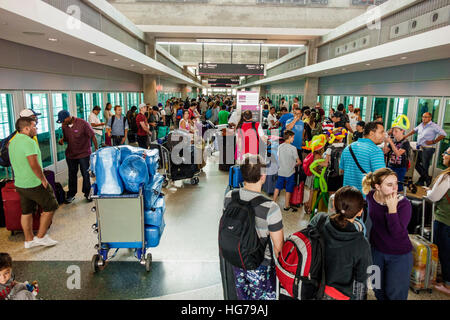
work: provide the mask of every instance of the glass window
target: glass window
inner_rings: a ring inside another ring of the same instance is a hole
[[[388,102],[388,98],[383,98],[375,97],[373,100],[372,108],[371,119],[370,121],[374,121],[377,117],[381,116],[382,118],[382,122],[385,123],[386,118],[386,114]]]
[[[0,139],[3,139],[10,135],[14,130],[14,122],[13,111],[12,94],[0,93]]]
[[[125,112],[124,103],[124,93],[118,93],[117,96],[118,105],[122,107]]]
[[[53,115],[53,120],[55,132],[55,137],[57,143],[63,136],[62,125],[56,122],[58,118],[58,112],[62,110],[69,110],[69,104],[68,100],[69,98],[67,93],[52,93]],[[68,145],[60,145],[56,143],[56,153],[57,161],[65,160],[65,151]]]
[[[110,102],[112,106],[112,110],[118,103],[118,101],[116,93],[108,93],[107,96],[107,101],[109,104]]]
[[[138,107],[139,103],[138,99],[139,99],[138,93],[127,93],[127,110],[130,110],[132,106],[134,106]]]
[[[353,104],[355,109],[358,108],[361,110],[361,117],[363,120],[365,119],[367,102],[367,97],[363,97],[357,96],[354,98]]]
[[[14,130],[15,125],[13,110],[13,103],[12,94],[0,93],[0,139],[3,139],[10,135]],[[1,167],[0,165],[0,179],[1,179],[13,176],[12,175],[10,166],[9,168]]]
[[[90,113],[93,107],[91,102],[91,98],[90,93],[76,93],[76,97],[77,115],[78,118],[81,118],[87,121]]]
[[[43,166],[47,167],[53,164],[53,154],[51,146],[51,142],[52,136],[50,130],[50,123],[49,110],[48,95],[44,93],[26,93],[26,104],[27,108],[31,109],[40,114],[38,117],[37,130],[37,134],[39,145],[41,152]]]
[[[443,160],[442,155],[450,146],[450,100],[449,98],[446,102],[443,122],[442,123],[442,127],[447,134],[447,135],[444,139],[440,141],[440,150],[438,156],[438,160],[437,167],[443,170],[447,169],[446,168],[443,164]]]
[[[427,112],[430,112],[432,116],[432,120],[434,123],[438,123],[439,108],[440,100],[438,99],[433,99],[419,98],[418,103],[417,115],[416,122],[416,126],[420,124],[422,121],[422,115]]]
[[[404,115],[407,116],[408,110],[408,98],[391,98],[390,101],[390,108],[389,114],[386,125],[386,129],[390,129],[392,126],[393,121],[400,115]]]
[[[140,94],[140,103],[144,103],[144,94],[142,91]]]

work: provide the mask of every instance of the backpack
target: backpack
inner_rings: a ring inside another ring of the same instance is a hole
[[[12,133],[7,137],[0,141],[0,166],[6,167],[10,167],[11,165],[9,155],[9,149],[8,151],[9,144],[13,137],[16,135],[17,131],[15,131]]]
[[[345,147],[336,147],[330,146],[331,150],[331,154],[330,158],[331,162],[327,170],[327,176],[330,178],[334,178],[340,176],[340,174],[339,165],[342,153]]]
[[[279,255],[278,259],[275,259],[276,272],[280,285],[280,293],[295,299],[301,300],[322,299],[324,295],[325,287],[325,242],[321,232],[328,216],[325,215],[320,218],[316,227],[310,226],[289,236],[285,242]]]
[[[55,194],[58,204],[63,204],[66,198],[66,193],[61,184],[57,182],[56,181],[54,190]]]
[[[129,132],[136,133],[138,131],[138,127],[136,121],[136,116],[130,114],[127,118],[129,128]]]
[[[220,221],[218,242],[220,255],[228,262],[234,266],[247,270],[253,270],[259,267],[264,259],[265,249],[267,244],[262,243],[256,231],[255,223],[255,215],[254,208],[257,206],[270,200],[262,196],[259,196],[250,201],[244,201],[240,199],[239,193],[240,189],[232,191],[232,200],[224,210],[223,214]],[[270,240],[268,240],[269,245],[270,247]]]
[[[303,168],[303,170],[306,176],[311,176],[312,174],[312,172],[310,170],[310,166],[314,160],[314,154],[312,151],[311,153],[307,155],[302,164]]]
[[[181,120],[182,116],[183,118],[183,114],[184,110],[180,108],[177,110],[176,118],[177,120]]]

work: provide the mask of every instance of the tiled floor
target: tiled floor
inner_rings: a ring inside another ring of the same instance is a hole
[[[212,156],[200,177],[199,185],[192,185],[178,181],[163,190],[166,196],[165,229],[159,247],[151,249],[154,263],[152,270],[149,275],[133,256],[132,252],[126,249],[120,250],[112,262],[102,271],[94,276],[90,270],[90,261],[95,252],[94,247],[98,238],[92,231],[91,227],[95,222],[95,214],[90,210],[94,203],[86,203],[81,193],[72,204],[61,206],[56,213],[49,234],[60,243],[52,248],[41,248],[23,249],[23,234],[12,235],[4,228],[0,228],[0,252],[10,252],[15,262],[17,280],[39,280],[41,288],[41,297],[48,299],[194,299],[206,299],[219,300],[223,299],[218,260],[217,233],[223,202],[224,191],[228,181],[228,173],[219,171],[216,158]],[[302,209],[295,213],[283,211],[284,232],[286,236],[305,227],[309,218]],[[81,288],[77,290],[68,290],[67,283],[71,273],[67,273],[69,266],[78,266],[81,273]],[[409,300],[434,299],[441,300],[450,298],[438,292],[415,294],[410,291]],[[283,192],[279,199],[280,208],[284,203]],[[375,299],[371,292],[368,299]]]

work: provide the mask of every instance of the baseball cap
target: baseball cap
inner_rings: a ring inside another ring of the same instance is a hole
[[[148,106],[144,103],[140,103],[142,104],[139,104],[139,110],[141,110],[141,109],[146,107]]]
[[[41,113],[36,113],[34,110],[30,109],[26,109],[22,110],[19,114],[20,119],[21,118],[25,117],[29,117],[41,115]]]
[[[61,110],[60,112],[59,110],[58,116],[58,120],[55,122],[59,123],[63,123],[66,118],[70,117],[70,115],[69,111],[65,110]]]

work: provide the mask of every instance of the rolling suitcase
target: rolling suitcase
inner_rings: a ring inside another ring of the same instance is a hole
[[[17,231],[23,231],[21,224],[21,220],[22,210],[20,202],[20,197],[16,190],[13,180],[6,183],[5,187],[1,190],[2,196],[3,206],[5,217],[5,221],[6,229],[13,233]],[[36,231],[39,229],[40,221],[40,208],[37,208],[36,213],[33,213],[33,230]]]
[[[4,212],[3,205],[1,205],[0,208],[0,228],[5,227],[5,217]],[[1,181],[0,179],[0,190],[4,188],[5,186],[10,180],[6,179],[2,179]],[[0,199],[1,203],[3,203],[2,200],[2,196],[0,191]]]
[[[304,187],[304,182],[302,181],[299,185],[295,186],[290,201],[290,205],[298,207],[302,205],[303,201]]]
[[[48,170],[43,170],[43,172],[47,180],[52,187],[53,190],[56,197],[56,188],[55,175],[54,171]]]
[[[231,189],[243,187],[243,182],[244,182],[240,168],[240,166],[239,165],[235,165],[231,167],[230,166],[229,175],[229,185],[231,188]]]
[[[409,235],[413,248],[413,267],[410,280],[410,288],[417,294],[423,290],[427,290],[430,294],[432,291],[432,287],[436,281],[438,262],[438,249],[436,245],[430,242],[420,235]]]

